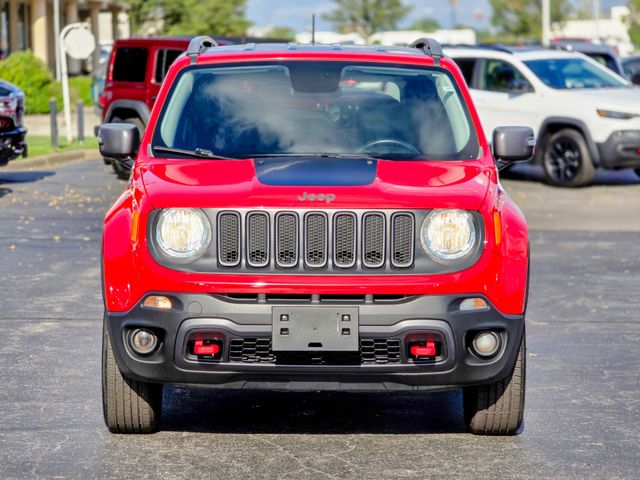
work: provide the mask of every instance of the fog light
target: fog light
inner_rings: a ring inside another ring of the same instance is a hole
[[[490,357],[496,354],[499,348],[500,344],[499,338],[497,334],[493,332],[487,331],[477,333],[473,341],[473,349],[475,353],[483,357]]]
[[[484,299],[477,297],[467,298],[463,300],[460,304],[459,309],[460,311],[464,311],[483,310],[488,309],[488,304]]]
[[[150,353],[154,351],[157,345],[158,341],[157,336],[152,332],[148,330],[144,329],[137,329],[132,333],[130,342],[132,347],[135,352],[141,355],[145,355]]]
[[[150,308],[168,310],[173,308],[171,299],[165,296],[157,295],[151,295],[145,299],[142,305],[143,307]]]

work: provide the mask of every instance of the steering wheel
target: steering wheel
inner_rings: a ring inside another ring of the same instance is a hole
[[[383,153],[385,149],[388,151],[384,153],[394,154],[392,153],[402,153],[400,152],[395,152],[387,147],[400,147],[405,150],[409,153],[416,154],[421,154],[417,147],[410,143],[401,140],[391,139],[380,139],[368,143],[359,149],[357,153],[367,153],[371,152],[371,150],[380,152],[380,147],[382,147]]]

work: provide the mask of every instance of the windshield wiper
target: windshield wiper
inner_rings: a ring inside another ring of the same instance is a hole
[[[161,146],[153,146],[152,149],[159,152],[172,153],[192,157],[199,158],[203,158],[225,160],[238,160],[238,158],[222,156],[216,154],[210,150],[202,148],[195,148],[194,150],[190,150],[177,148]]]

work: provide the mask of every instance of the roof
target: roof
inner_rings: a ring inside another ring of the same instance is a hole
[[[547,49],[543,47],[528,46],[522,47],[479,46],[477,47],[472,46],[471,47],[451,48],[445,48],[445,53],[455,59],[457,57],[477,57],[500,58],[516,58],[522,61],[552,58],[574,58],[579,54],[565,50],[553,49]]]
[[[396,46],[366,45],[344,45],[336,44],[332,45],[287,43],[249,43],[245,44],[222,46],[207,48],[202,54],[217,54],[250,52],[265,53],[292,52],[317,53],[329,52],[360,53],[374,53],[403,54],[421,56],[426,55],[422,49]]]

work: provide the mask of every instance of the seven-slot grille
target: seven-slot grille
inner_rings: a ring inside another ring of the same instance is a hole
[[[281,270],[320,269],[328,268],[336,271],[378,269],[386,266],[401,269],[411,268],[414,262],[415,238],[415,218],[411,212],[366,212],[358,214],[344,211],[330,212],[318,211],[296,212],[249,211],[243,214],[233,211],[217,212],[216,240],[219,266],[227,268],[244,265],[249,268],[261,268],[270,267]]]

